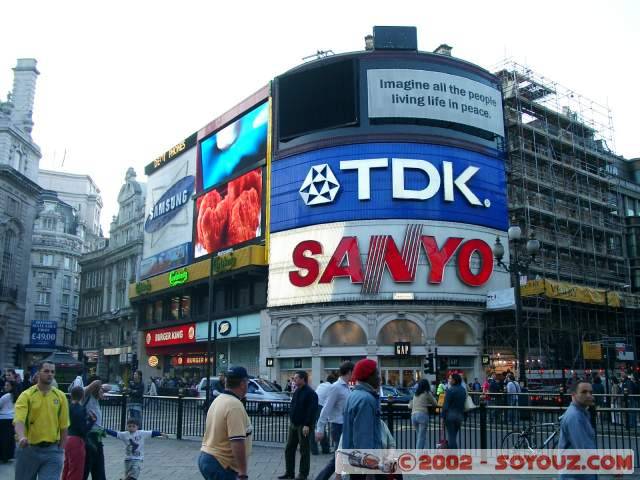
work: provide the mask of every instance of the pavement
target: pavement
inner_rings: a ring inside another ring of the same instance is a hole
[[[194,439],[190,440],[180,440],[155,438],[148,440],[145,444],[145,458],[140,479],[166,480],[193,479],[198,480],[202,478],[196,465],[200,447],[200,441]],[[249,476],[250,480],[274,480],[284,472],[284,448],[280,445],[269,446],[265,445],[254,445],[250,461]],[[123,463],[124,445],[118,440],[108,437],[105,441],[105,457],[107,480],[120,480],[123,476]],[[330,455],[311,456],[311,472],[310,479],[313,480],[317,474],[326,464],[330,460]],[[10,480],[14,478],[14,460],[7,464],[0,464],[0,480]],[[452,475],[432,475],[430,476],[404,476],[410,480],[424,478],[433,479],[443,479]],[[550,479],[550,476],[527,475],[519,477],[527,480]],[[455,475],[454,480],[470,479],[478,480],[478,476],[464,475]],[[638,474],[631,476],[624,476],[625,479],[640,478]],[[609,476],[600,476],[599,480],[614,478]],[[299,455],[296,460],[296,468],[299,464]]]

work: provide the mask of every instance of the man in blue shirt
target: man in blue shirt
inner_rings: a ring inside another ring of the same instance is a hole
[[[560,428],[559,450],[568,449],[596,449],[596,435],[591,423],[588,407],[593,406],[593,393],[591,384],[586,382],[579,382],[571,386],[571,390],[572,398],[572,402],[562,417]],[[582,480],[593,480],[598,477],[595,475],[561,475],[561,478],[567,480],[577,479]]]

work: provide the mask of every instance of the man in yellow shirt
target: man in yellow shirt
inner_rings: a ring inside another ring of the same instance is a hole
[[[212,403],[207,413],[205,433],[198,462],[199,470],[206,480],[248,479],[247,467],[252,445],[252,427],[242,401],[246,395],[248,387],[248,375],[245,368],[237,366],[229,368],[226,374],[226,388]]]
[[[66,440],[69,423],[69,412],[67,399],[63,392],[52,386],[55,374],[55,364],[48,362],[43,362],[40,366],[38,373],[38,383],[22,392],[15,404],[14,424],[19,448],[16,456],[15,479],[31,479],[48,480],[59,480],[63,465],[63,446]]]

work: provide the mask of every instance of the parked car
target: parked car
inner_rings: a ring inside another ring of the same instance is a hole
[[[561,394],[560,387],[556,386],[542,386],[535,389],[531,389],[529,399],[531,406],[562,406],[564,402],[564,398]]]
[[[381,385],[380,390],[380,397],[382,402],[395,403],[408,403],[411,399],[411,395],[406,393],[401,393],[398,388],[390,385]]]
[[[279,391],[277,387],[271,382],[267,380],[259,378],[250,378],[248,388],[246,399],[246,408],[248,412],[255,413],[259,413],[263,415],[269,415],[275,411],[281,413],[288,412],[291,399],[287,393]],[[203,377],[198,386],[198,398],[206,398],[206,377]],[[210,383],[212,386],[218,377],[210,377]],[[209,405],[204,405],[206,410]]]

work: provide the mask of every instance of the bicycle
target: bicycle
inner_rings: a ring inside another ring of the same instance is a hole
[[[526,427],[521,432],[510,432],[502,438],[501,449],[518,450],[529,450],[533,452],[537,450],[554,449],[557,445],[559,439],[560,427],[560,421],[562,417],[560,417],[558,422],[552,422],[533,425]],[[545,427],[553,427],[553,431],[545,439],[540,448],[537,447],[535,439],[535,431]]]

